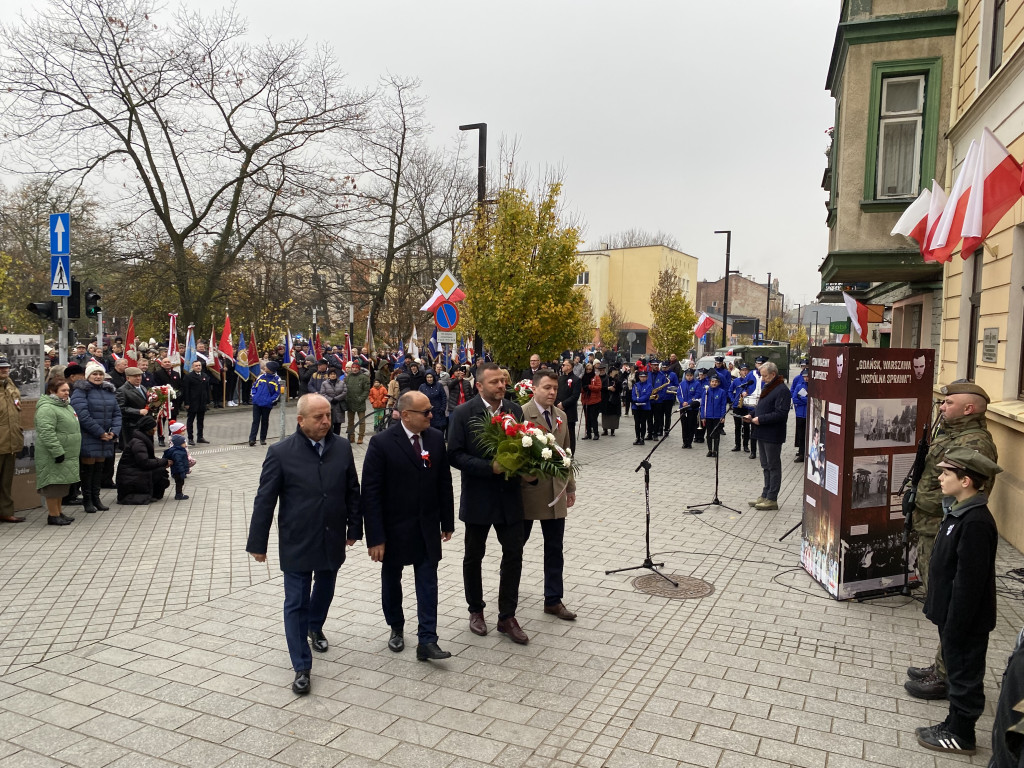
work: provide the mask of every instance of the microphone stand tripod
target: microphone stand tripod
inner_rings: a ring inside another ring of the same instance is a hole
[[[722,503],[719,498],[719,451],[715,451],[715,482],[714,495],[712,501],[700,504],[688,505],[687,508],[690,514],[702,514],[705,507],[718,506],[734,512],[738,514],[742,514],[741,510],[730,507]],[[719,422],[714,431],[716,435],[720,430],[724,432],[724,427],[725,419],[731,411],[731,407]]]
[[[642,467],[644,471],[645,508],[645,559],[641,565],[605,571],[606,575],[642,569],[646,569],[659,576],[674,587],[678,588],[679,584],[657,569],[664,567],[665,563],[653,563],[650,546],[650,523],[651,519],[650,504],[650,476],[651,464],[649,460],[653,454],[668,437],[682,418],[682,412],[675,423],[655,445],[634,471],[638,473]]]

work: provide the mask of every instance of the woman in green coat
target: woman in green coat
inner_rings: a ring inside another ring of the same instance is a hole
[[[35,455],[37,478],[37,489],[45,499],[49,525],[67,525],[75,519],[62,513],[61,506],[62,498],[67,495],[70,485],[79,482],[79,458],[81,446],[81,432],[76,412],[70,404],[70,387],[66,380],[60,377],[53,377],[47,383],[47,393],[37,401],[34,421],[36,434]]]

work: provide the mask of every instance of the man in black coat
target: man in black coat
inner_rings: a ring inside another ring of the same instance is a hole
[[[781,449],[786,440],[786,428],[791,404],[791,392],[778,372],[776,365],[771,362],[764,362],[761,366],[762,387],[757,405],[753,414],[748,413],[743,419],[753,424],[751,440],[756,440],[764,477],[764,483],[761,496],[750,503],[756,510],[778,510],[778,496],[781,485]]]
[[[574,455],[576,450],[577,418],[578,410],[577,406],[581,391],[581,378],[575,375],[572,362],[566,358],[562,363],[562,372],[559,378],[558,388],[555,405],[566,414],[566,420],[570,438],[570,448]]]
[[[388,646],[394,653],[404,650],[404,623],[401,577],[404,565],[413,565],[417,600],[418,630],[417,660],[449,658],[451,654],[438,647],[437,622],[438,585],[437,570],[442,554],[441,541],[449,541],[454,531],[454,509],[452,479],[443,436],[439,430],[431,428],[431,402],[424,393],[409,392],[399,398],[397,405],[401,420],[370,440],[363,465],[361,507],[366,526],[366,540],[371,560],[382,563],[382,606],[385,619],[392,629]]]
[[[269,537],[275,506],[279,506],[278,520],[280,568],[284,573],[284,624],[289,653],[296,674],[292,689],[300,695],[309,693],[312,658],[307,636],[313,641],[313,648],[320,653],[328,651],[328,642],[322,630],[333,596],[338,569],[345,559],[345,547],[362,538],[359,484],[350,443],[331,432],[331,406],[325,397],[309,393],[298,400],[297,432],[268,449],[254,506],[246,549],[258,563],[265,562]]]
[[[505,383],[503,372],[494,363],[480,363],[477,368],[476,380],[477,396],[452,411],[448,432],[448,452],[451,465],[462,472],[459,519],[465,523],[466,537],[463,570],[465,592],[470,616],[470,630],[477,635],[487,635],[481,570],[488,536],[492,525],[502,548],[498,602],[498,630],[520,644],[526,644],[529,639],[516,620],[524,541],[523,510],[520,478],[506,480],[500,465],[484,456],[476,438],[476,421],[481,417],[491,418],[497,413],[510,413],[519,421],[523,420],[522,409],[515,403],[504,399]]]
[[[177,420],[179,410],[181,406],[183,393],[181,376],[175,368],[173,360],[165,355],[160,361],[153,373],[154,386],[170,386],[177,395],[171,399],[172,419]],[[158,434],[159,445],[164,446],[165,440],[162,430],[164,422],[158,421]]]
[[[122,414],[122,434],[125,445],[130,440],[138,422],[142,416],[149,415],[148,404],[148,395],[145,387],[142,383],[143,375],[142,370],[136,367],[129,367],[125,369],[126,383],[115,391],[115,396]]]
[[[195,424],[198,443],[205,443],[209,442],[203,437],[205,413],[209,406],[212,377],[204,370],[202,362],[198,359],[192,363],[192,368],[183,378],[182,383],[184,404],[188,410],[187,423],[187,432],[189,445],[195,445],[193,428]]]

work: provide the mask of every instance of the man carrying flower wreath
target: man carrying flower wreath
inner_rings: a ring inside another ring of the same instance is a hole
[[[465,550],[463,564],[464,587],[470,616],[470,630],[477,635],[486,635],[488,630],[484,617],[482,563],[490,530],[494,529],[502,549],[498,601],[498,631],[520,644],[528,644],[528,637],[516,620],[524,538],[521,480],[516,474],[507,478],[505,469],[497,460],[486,458],[485,447],[478,438],[474,425],[484,417],[488,420],[501,413],[511,414],[520,422],[524,417],[519,405],[504,398],[506,385],[503,371],[496,364],[481,362],[476,369],[475,384],[478,395],[452,411],[448,437],[449,462],[462,474],[459,517],[465,526]]]
[[[575,504],[575,475],[570,471],[565,478],[543,475],[532,480],[522,479],[524,519],[524,543],[528,540],[534,521],[539,520],[543,538],[544,612],[567,621],[575,620],[577,616],[563,605],[563,544],[567,509]],[[550,369],[541,369],[533,377],[533,397],[523,408],[523,417],[537,425],[546,432],[554,435],[558,446],[564,451],[570,448],[570,435],[564,413],[554,405],[559,385],[558,375]],[[552,448],[548,447],[546,458],[552,458]]]

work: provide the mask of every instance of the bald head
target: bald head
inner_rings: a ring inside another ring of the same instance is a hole
[[[299,398],[297,406],[297,421],[300,429],[310,440],[319,441],[325,438],[331,427],[331,404],[326,398],[318,394],[309,393]]]
[[[431,416],[431,402],[426,395],[418,391],[410,391],[401,395],[396,405],[403,425],[411,432],[415,434],[420,434],[430,426]]]
[[[965,393],[958,394],[947,394],[940,407],[940,411],[944,419],[949,420],[973,414],[984,413],[987,409],[987,403],[984,397],[975,394]]]

